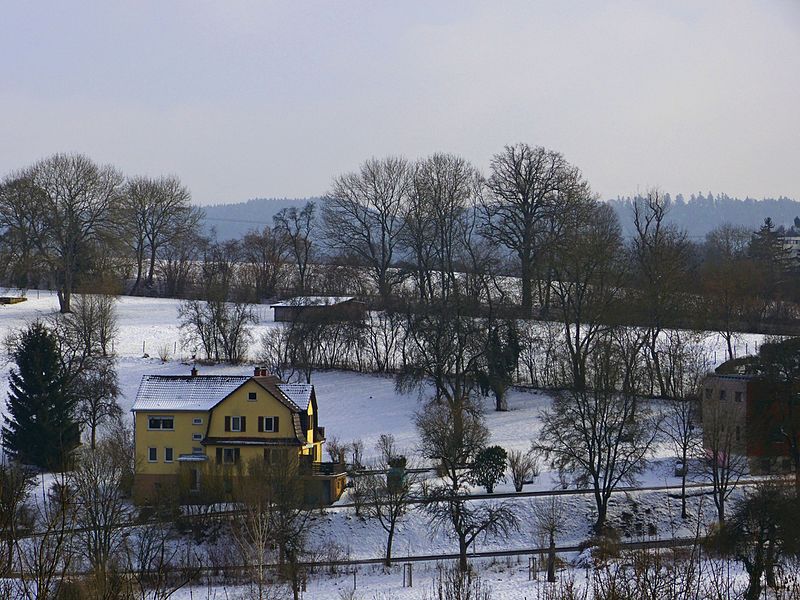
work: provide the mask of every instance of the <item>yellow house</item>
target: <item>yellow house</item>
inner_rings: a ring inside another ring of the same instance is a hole
[[[134,497],[137,502],[147,502],[161,488],[178,484],[179,475],[188,475],[190,491],[200,491],[203,485],[202,473],[210,471],[224,472],[232,466],[249,464],[254,459],[270,462],[278,458],[277,453],[296,453],[304,470],[319,485],[314,495],[320,502],[329,503],[337,500],[343,491],[345,480],[343,465],[321,462],[325,428],[319,427],[316,395],[312,384],[288,384],[258,367],[252,376],[199,375],[194,367],[190,376],[147,375],[143,377],[132,410],[134,415],[136,468],[134,484]]]

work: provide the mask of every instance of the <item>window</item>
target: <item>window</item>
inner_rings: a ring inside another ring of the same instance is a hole
[[[192,454],[195,455],[203,455],[204,453],[204,449],[201,447],[193,447],[192,450]]]
[[[257,393],[255,392],[249,392],[248,395],[248,401],[256,401],[257,399]]]
[[[735,402],[742,402],[743,397],[743,393],[739,391],[737,391],[734,396]]]
[[[199,433],[196,433],[192,434],[192,440],[195,441],[200,441],[203,439],[203,435]]]
[[[246,432],[246,417],[242,416],[225,416],[224,421],[224,429],[227,433],[229,431],[238,432]]]
[[[174,430],[174,416],[148,416],[148,430]]]
[[[202,425],[203,421],[203,419],[201,418],[193,418],[192,423],[194,425]]]
[[[149,447],[148,450],[148,461],[151,462],[156,462],[157,460],[157,448],[153,447]]]
[[[235,464],[238,462],[239,452],[239,448],[224,448],[223,451],[223,464]]]
[[[279,417],[265,417],[258,417],[258,432],[277,432],[279,429]]]
[[[712,397],[712,388],[705,388],[705,398],[707,399],[711,399]]]
[[[719,392],[719,400],[721,401],[725,401],[726,399],[726,390],[722,389],[720,389]]]
[[[164,461],[168,463],[174,462],[173,461],[173,448],[167,447],[165,448],[165,452]]]

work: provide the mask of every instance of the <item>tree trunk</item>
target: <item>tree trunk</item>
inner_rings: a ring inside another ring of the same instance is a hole
[[[496,411],[508,411],[508,405],[505,394],[500,391],[495,391],[496,403]]]
[[[386,549],[385,560],[385,564],[387,567],[391,566],[392,552],[392,547],[394,532],[394,522],[392,522],[388,532],[387,544]]]
[[[530,268],[523,262],[521,272],[521,282],[522,292],[521,305],[526,317],[530,317],[532,313],[532,284],[530,274]]]
[[[594,528],[596,534],[602,535],[606,524],[607,514],[607,499],[604,499],[599,490],[595,490],[595,494],[596,506],[598,513]]]
[[[154,269],[156,257],[156,251],[155,247],[151,247],[147,280],[147,285],[152,287],[154,278]]]
[[[555,572],[556,555],[555,546],[555,542],[553,534],[551,533],[548,553],[547,564],[547,582],[553,583],[556,581]]]
[[[459,536],[459,570],[463,573],[468,572],[468,567],[467,556],[468,546],[465,539],[461,536]]]
[[[682,466],[681,489],[681,519],[687,519],[687,509],[686,486],[686,481],[688,469],[687,462],[687,450],[684,446],[682,454]]]
[[[755,566],[748,570],[748,586],[745,592],[745,600],[758,600],[761,592],[761,579],[763,572],[763,567]]]

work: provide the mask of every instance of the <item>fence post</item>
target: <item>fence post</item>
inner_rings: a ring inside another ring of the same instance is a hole
[[[413,587],[413,578],[412,565],[411,561],[403,564],[403,587]]]
[[[528,566],[528,580],[531,581],[535,579],[538,580],[538,574],[536,570],[536,559],[534,556],[530,556]]]

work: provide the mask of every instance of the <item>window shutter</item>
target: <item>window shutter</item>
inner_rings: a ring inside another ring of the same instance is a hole
[[[258,420],[258,432],[263,432],[264,430],[264,417],[259,415]]]
[[[241,422],[241,432],[246,432],[246,417],[244,416],[242,416],[240,420]]]
[[[216,463],[219,464],[222,462],[222,448],[216,448]]]
[[[230,416],[225,416],[224,421],[224,430],[227,432],[231,431],[230,422],[231,421]]]
[[[240,449],[238,448],[234,448],[234,463],[237,464],[239,463],[240,455]]]
[[[278,432],[279,430],[279,420],[278,416],[274,416],[276,417],[273,417],[273,430],[274,432]]]

